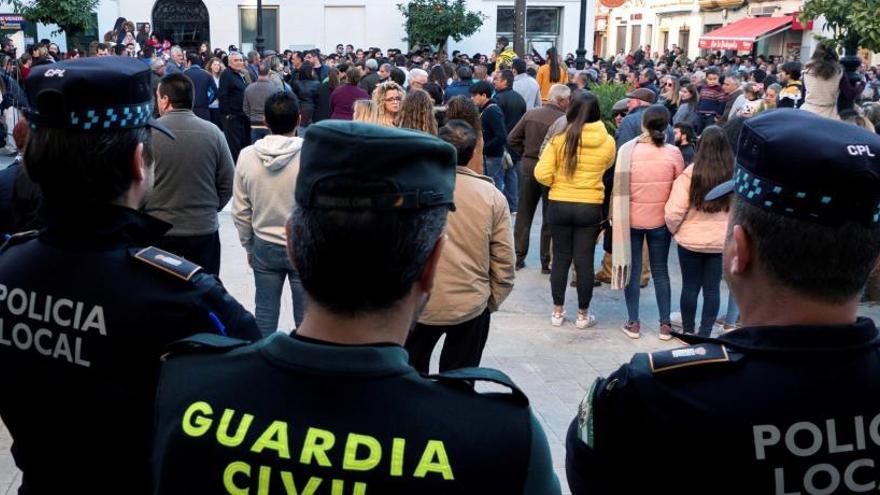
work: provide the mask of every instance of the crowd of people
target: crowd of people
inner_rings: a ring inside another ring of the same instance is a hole
[[[504,374],[479,367],[493,316],[515,287],[516,271],[524,269],[538,203],[542,203],[540,269],[549,276],[551,326],[565,325],[566,290],[576,287],[578,330],[596,325],[592,293],[604,282],[623,293],[628,318],[619,326],[629,339],[643,336],[639,295],[653,278],[660,340],[678,337],[697,346],[642,355],[590,388],[568,431],[566,473],[573,493],[633,493],[651,490],[701,493],[732,464],[743,471],[715,491],[722,493],[769,492],[775,464],[802,469],[804,456],[826,457],[819,426],[781,414],[791,409],[834,430],[835,418],[841,422],[875,405],[878,333],[872,322],[857,317],[858,300],[880,253],[880,183],[877,68],[854,67],[820,44],[809,62],[713,54],[690,61],[678,47],[660,54],[645,50],[576,68],[556,51],[518,55],[503,36],[488,55],[369,49],[338,45],[334,53],[212,51],[205,43],[193,53],[122,18],[100,44],[64,55],[47,43],[31,47],[27,56],[5,58],[2,93],[16,113],[9,125],[14,148],[24,152],[0,177],[2,232],[11,234],[0,253],[0,371],[14,378],[0,401],[0,412],[15,441],[12,451],[24,474],[21,492],[160,493],[259,493],[335,491],[398,493],[560,493],[546,438],[524,395]],[[222,287],[218,213],[231,201],[233,222],[255,281],[255,313],[249,313]],[[626,455],[654,444],[692,458],[694,483],[669,487],[667,462],[642,467],[650,476],[633,476]],[[668,255],[675,239],[682,276],[679,317],[673,314]],[[805,376],[834,396],[821,410],[795,384]],[[295,328],[278,330],[284,283],[290,284]],[[626,97],[603,109],[601,84],[626,86]],[[721,332],[711,339],[719,314],[722,275],[731,289]],[[880,449],[857,415],[856,450]],[[510,393],[477,393],[477,381],[494,382]],[[861,489],[867,481],[850,466],[843,482]],[[442,337],[438,376],[430,376],[430,357]],[[719,447],[715,436],[723,426],[734,448]],[[776,491],[793,478],[776,470]],[[690,443],[676,441],[684,427],[695,433]],[[604,257],[598,274],[594,257],[601,239]],[[807,488],[816,488],[811,469],[802,477]],[[868,391],[840,386],[845,376]],[[814,436],[811,449],[802,448],[803,432]],[[739,388],[759,398],[741,401]],[[748,327],[740,329],[739,302]]]

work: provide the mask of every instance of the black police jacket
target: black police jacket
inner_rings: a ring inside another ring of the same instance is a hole
[[[677,349],[638,355],[607,378],[597,380],[568,431],[566,471],[573,494],[634,493],[715,494],[839,494],[877,490],[880,483],[880,336],[872,320],[860,319],[854,325],[831,327],[756,327],[739,329],[716,339],[692,338],[703,343]]]
[[[65,493],[150,493],[149,459],[155,392],[160,360],[167,344],[198,332],[223,332],[249,340],[260,336],[253,317],[226,293],[216,277],[200,272],[198,267],[164,251],[138,248],[167,231],[171,225],[127,208],[111,206],[77,216],[48,217],[49,225],[43,232],[13,237],[0,251],[0,411],[0,416],[13,437],[12,454],[23,473],[22,494]]]
[[[558,494],[560,490],[553,472],[546,437],[530,412],[526,397],[499,371],[471,368],[430,379],[419,375],[408,363],[406,351],[398,345],[342,346],[277,333],[259,342],[218,355],[209,353],[238,345],[212,336],[191,338],[179,345],[195,347],[178,356],[174,351],[164,364],[159,389],[154,457],[157,494],[204,494],[233,493],[345,495],[422,494]],[[503,385],[513,393],[475,394],[469,380],[489,380]]]

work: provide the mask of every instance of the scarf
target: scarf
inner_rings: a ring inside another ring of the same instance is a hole
[[[631,276],[631,265],[630,196],[632,154],[635,147],[645,136],[641,135],[624,144],[618,152],[615,167],[611,206],[612,230],[612,262],[611,285],[612,290],[622,290],[629,284]]]

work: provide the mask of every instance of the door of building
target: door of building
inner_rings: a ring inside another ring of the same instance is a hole
[[[627,25],[621,25],[617,27],[617,31],[616,48],[615,46],[616,53],[626,53],[626,35]]]
[[[210,26],[208,9],[201,0],[157,0],[152,11],[152,25],[153,31],[159,34],[161,39],[167,39],[187,50],[197,50],[201,43],[210,43]]]

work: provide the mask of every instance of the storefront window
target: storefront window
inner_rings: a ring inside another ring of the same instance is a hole
[[[251,6],[240,6],[240,49],[246,54],[247,52],[255,49],[255,42],[257,34],[256,23],[257,18],[256,13],[256,8]],[[262,18],[263,36],[265,40],[265,49],[269,49],[278,52],[279,43],[278,34],[278,6],[262,6]]]
[[[547,49],[553,46],[559,46],[560,40],[560,28],[561,8],[553,7],[528,7],[526,13],[526,43],[529,49],[537,50],[542,57]],[[505,36],[512,41],[514,28],[514,9],[510,7],[498,7],[496,29],[497,36]]]

